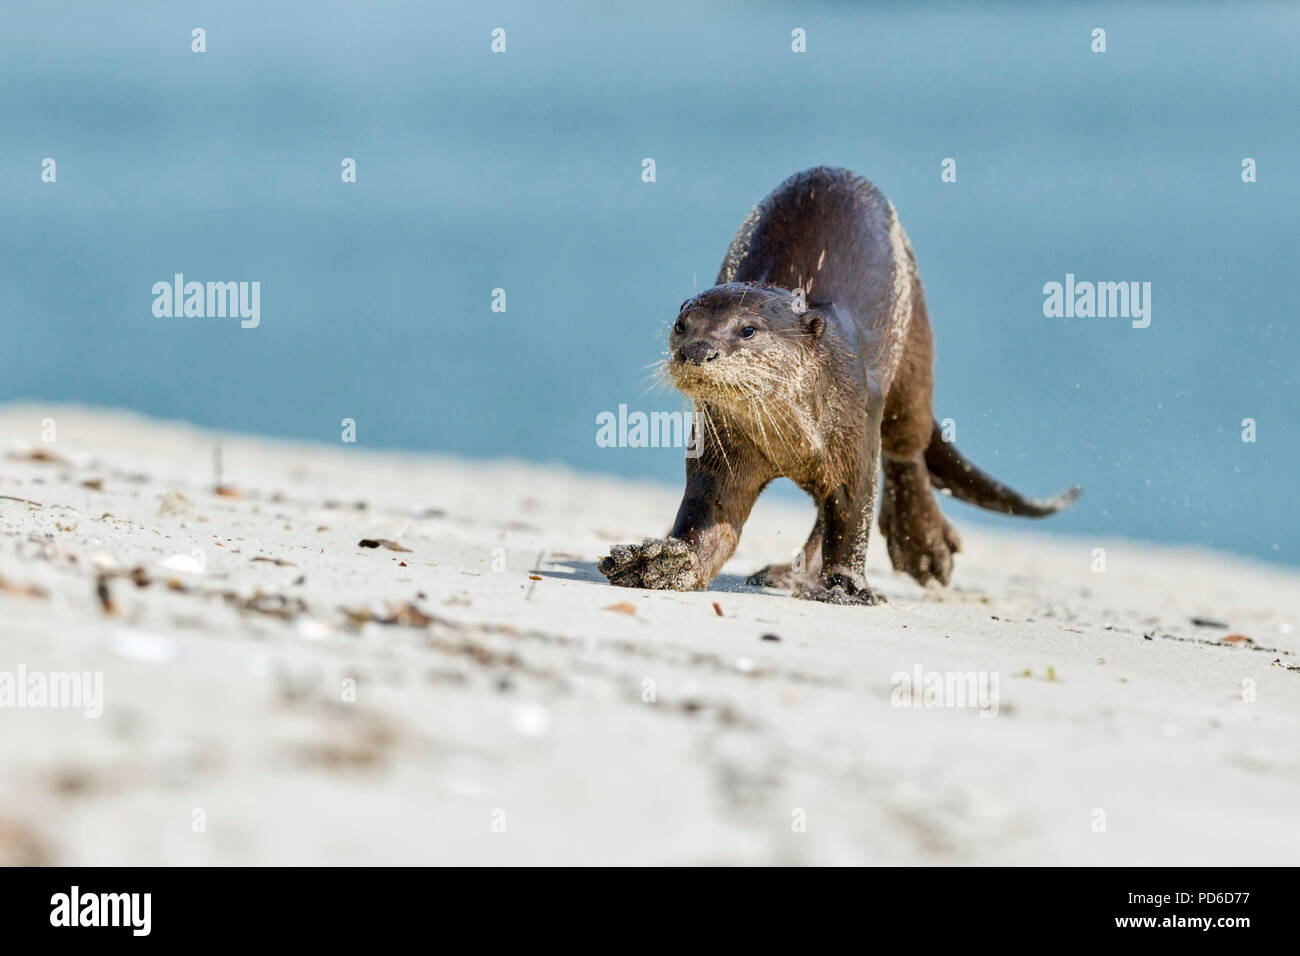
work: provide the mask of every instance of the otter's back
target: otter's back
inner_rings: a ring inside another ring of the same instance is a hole
[[[793,290],[802,286],[813,302],[830,301],[858,312],[875,311],[889,302],[902,275],[910,277],[911,259],[909,246],[891,203],[873,184],[849,170],[819,166],[790,176],[750,211],[731,243],[716,282],[761,282]]]
[[[811,304],[834,304],[840,313],[849,316],[865,339],[884,351],[886,360],[900,349],[910,319],[915,269],[908,240],[891,203],[873,184],[847,169],[817,167],[792,175],[750,211],[730,245],[718,277],[718,282],[755,282],[794,290],[802,286]]]

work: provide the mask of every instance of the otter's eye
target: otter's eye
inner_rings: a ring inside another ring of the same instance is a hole
[[[679,334],[685,333],[685,325],[683,321],[679,318],[675,323],[673,327],[673,331]]]
[[[757,331],[755,327],[751,326],[744,326],[739,333],[740,337],[745,338],[751,338]]]

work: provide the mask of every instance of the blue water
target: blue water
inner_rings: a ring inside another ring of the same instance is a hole
[[[1034,495],[1081,481],[1086,498],[1052,528],[1197,543],[1297,564],[1296,283],[1300,197],[1300,11],[1288,5],[992,6],[977,11],[942,5],[603,3],[50,3],[6,5],[0,17],[0,398],[104,403],[223,428],[339,442],[341,418],[355,418],[360,444],[568,462],[578,468],[680,481],[681,450],[598,448],[594,421],[601,410],[683,408],[672,392],[643,395],[668,322],[683,299],[710,284],[732,234],[750,206],[790,173],[815,164],[847,165],[874,180],[895,202],[919,259],[937,337],[937,414],[956,419],[958,446],[997,476]],[[179,272],[196,281],[261,281],[261,326],[241,330],[238,320],[155,318],[151,287]],[[1152,322],[1044,318],[1042,285],[1065,277],[1152,282]],[[1106,28],[1108,53],[1090,52],[1090,29]],[[190,52],[191,28],[207,29],[207,53]],[[340,182],[342,158],[357,159],[358,183]],[[491,54],[489,32],[507,29],[507,53]],[[789,51],[793,27],[807,30],[807,54]],[[957,159],[958,182],[940,182],[942,158]],[[1240,181],[1244,156],[1258,161],[1258,183]],[[40,182],[45,156],[57,160],[57,183]],[[655,158],[657,182],[641,182],[642,158]],[[1257,420],[1258,441],[1240,440],[1245,417]],[[496,287],[507,290],[507,312],[490,311]]]

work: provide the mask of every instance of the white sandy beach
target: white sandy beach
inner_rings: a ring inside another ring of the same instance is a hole
[[[665,532],[679,491],[529,464],[491,464],[226,436],[114,412],[26,404],[0,409],[0,674],[102,673],[102,717],[88,719],[79,708],[0,708],[0,864],[1294,864],[1300,861],[1300,572],[1209,552],[1050,535],[1050,524],[1007,523],[1001,533],[965,525],[963,505],[946,506],[965,538],[951,590],[927,590],[892,572],[876,534],[868,572],[890,603],[876,608],[821,606],[743,585],[743,576],[803,542],[812,508],[762,500],[725,575],[704,594],[612,589],[593,566],[611,545]],[[996,717],[975,707],[894,707],[891,678],[915,670],[996,674]],[[213,447],[221,444],[223,494],[214,489]],[[1106,548],[1106,572],[1091,570],[1096,547]],[[42,420],[55,420],[57,440],[42,442]]]

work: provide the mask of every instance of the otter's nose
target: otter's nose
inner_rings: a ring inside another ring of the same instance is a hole
[[[677,350],[677,357],[679,361],[700,365],[714,360],[719,357],[719,351],[706,341],[696,341],[683,346]]]

